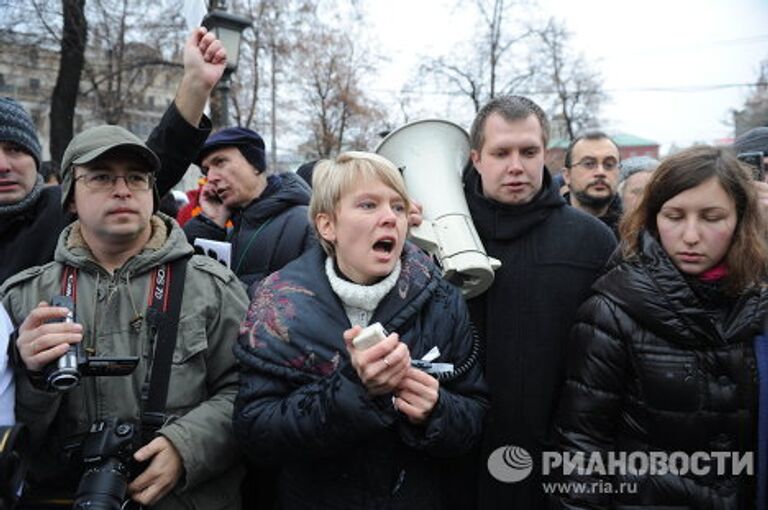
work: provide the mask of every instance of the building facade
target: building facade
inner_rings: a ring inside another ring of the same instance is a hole
[[[85,58],[93,72],[83,71],[73,125],[75,133],[96,125],[106,123],[119,124],[143,138],[147,137],[173,99],[182,74],[180,65],[157,65],[134,69],[121,77],[107,70],[114,67],[109,52],[89,49]],[[0,36],[0,95],[13,98],[25,107],[35,122],[43,149],[43,159],[50,159],[50,106],[59,66],[59,48],[49,48],[40,44],[40,38],[29,34],[2,32]],[[143,45],[134,45],[125,51],[145,58],[152,53],[157,55],[156,61],[161,61],[159,52]],[[113,84],[119,81],[131,81],[119,90]]]

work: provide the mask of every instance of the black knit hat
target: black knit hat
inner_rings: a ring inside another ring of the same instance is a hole
[[[0,97],[0,141],[16,143],[31,155],[35,161],[37,169],[40,167],[41,155],[41,146],[36,132],[36,128],[30,116],[18,102],[11,98],[7,97]]]
[[[265,150],[265,145],[261,136],[254,131],[247,128],[239,127],[232,127],[223,129],[211,135],[200,150],[195,161],[197,165],[202,167],[201,162],[207,155],[216,150],[226,147],[237,147],[243,156],[256,170],[259,174],[267,170]]]

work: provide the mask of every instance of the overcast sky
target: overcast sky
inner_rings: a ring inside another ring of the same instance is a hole
[[[712,143],[731,137],[730,109],[741,107],[750,89],[742,85],[756,82],[760,60],[768,58],[768,0],[645,0],[640,2],[623,0],[538,0],[537,16],[555,16],[566,23],[573,36],[574,47],[600,71],[610,98],[601,111],[605,131],[631,134],[658,141],[665,152],[672,143],[683,147],[696,142]],[[457,0],[356,0],[356,4],[365,11],[367,20],[363,31],[377,39],[376,52],[387,56],[370,82],[370,88],[379,100],[395,109],[394,99],[406,82],[413,78],[421,55],[437,56],[449,52],[472,34],[473,26],[470,10],[457,8]],[[409,109],[431,116],[442,116],[468,127],[472,115],[446,106],[452,98],[437,94],[413,97]],[[188,10],[193,3],[202,16],[202,0],[186,0]],[[534,17],[533,11],[517,7],[515,12]]]
[[[768,0],[647,0],[640,2],[616,0],[539,0],[541,12],[563,19],[573,34],[573,45],[601,71],[610,100],[602,109],[605,130],[629,133],[658,141],[664,151],[673,143],[684,146],[697,142],[711,142],[731,136],[729,109],[741,107],[749,89],[727,85],[753,83],[757,78],[760,60],[768,57]],[[389,61],[380,67],[377,82],[380,97],[385,100],[401,87],[416,65],[419,53],[437,55],[448,51],[473,30],[467,12],[456,8],[454,0],[359,0],[367,12],[371,31],[379,36],[381,51],[388,55]],[[435,114],[446,110],[439,104],[447,98],[432,96],[421,99]],[[467,125],[471,119],[456,118],[451,120]]]

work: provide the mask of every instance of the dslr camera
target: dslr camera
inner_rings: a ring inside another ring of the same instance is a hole
[[[81,457],[85,469],[79,483],[72,508],[76,510],[118,510],[130,507],[125,500],[128,484],[133,477],[139,473],[142,466],[133,459],[133,453],[143,445],[141,427],[133,421],[111,417],[93,423],[82,441]]]
[[[69,350],[57,360],[44,367],[43,376],[48,386],[61,391],[67,390],[78,384],[82,376],[121,376],[130,374],[136,367],[139,359],[135,356],[127,357],[92,357],[87,354],[81,343],[70,345]],[[69,308],[69,312],[66,317],[51,322],[66,322],[71,323],[76,322],[74,301],[69,297],[59,295],[53,297],[51,301],[52,306]]]

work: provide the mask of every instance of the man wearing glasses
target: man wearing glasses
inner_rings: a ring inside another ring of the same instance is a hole
[[[21,105],[13,99],[0,97],[0,284],[18,271],[52,261],[59,233],[73,219],[60,211],[61,193],[59,186],[45,187],[39,172],[42,158],[42,149],[33,120]],[[226,53],[214,34],[201,27],[191,32],[184,46],[183,54],[184,72],[175,98],[147,141],[163,162],[163,170],[157,183],[161,195],[170,190],[185,173],[197,151],[210,133],[211,123],[202,113],[208,97],[221,76],[226,62]]]
[[[79,218],[60,234],[54,262],[21,272],[7,280],[0,291],[1,300],[15,325],[20,324],[15,342],[17,349],[17,420],[27,424],[31,435],[29,494],[41,489],[71,495],[81,474],[79,459],[67,455],[65,446],[87,431],[95,421],[112,417],[140,423],[146,433],[132,458],[143,465],[135,469],[127,489],[127,498],[156,509],[197,508],[240,508],[239,491],[242,470],[238,464],[237,448],[231,429],[231,415],[237,387],[236,363],[231,349],[248,301],[236,276],[211,258],[194,255],[181,228],[170,218],[156,211],[159,201],[154,181],[161,161],[147,145],[127,130],[116,126],[100,126],[82,132],[72,140],[63,157],[62,207]],[[83,377],[77,385],[66,391],[53,390],[46,366],[60,358],[72,344],[81,343],[88,353],[100,357],[138,357],[138,365],[130,375],[111,377]],[[150,415],[155,373],[169,372],[161,412]],[[55,295],[66,295],[74,301],[76,322],[60,322],[67,314],[67,309],[45,304]],[[162,341],[173,339],[166,365],[157,356]],[[179,317],[176,332],[165,335],[163,322]],[[179,312],[167,312],[165,303],[181,297]]]
[[[620,155],[618,147],[614,141],[603,132],[593,131],[575,138],[568,147],[566,154],[563,174],[570,191],[565,196],[572,206],[600,219],[610,228],[618,238],[618,223],[622,213],[622,203],[617,190],[620,178]]]

